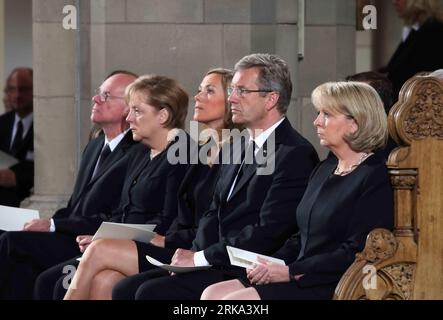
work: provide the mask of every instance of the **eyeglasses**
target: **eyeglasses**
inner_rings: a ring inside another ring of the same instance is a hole
[[[95,95],[98,97],[99,97],[101,103],[105,103],[109,98],[120,99],[124,99],[124,97],[114,96],[108,91],[103,92],[102,93],[100,89],[96,89],[95,91]]]
[[[255,92],[271,92],[274,90],[264,89],[247,89],[239,87],[228,87],[227,90],[228,95],[232,95],[235,92],[238,96],[243,97],[244,97],[244,95]]]

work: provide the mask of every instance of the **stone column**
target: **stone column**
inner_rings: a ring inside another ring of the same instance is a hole
[[[157,73],[176,78],[183,84],[192,98],[204,74],[211,67],[223,67],[232,68],[240,58],[252,52],[269,52],[279,54],[289,62],[295,74],[297,66],[297,1],[291,0],[185,0],[136,0],[124,1],[118,0],[110,1],[96,0],[91,2],[91,49],[92,83],[99,83],[106,74],[115,69],[129,69],[140,74]],[[190,121],[193,111],[193,102],[191,98],[188,116]]]
[[[78,21],[78,29],[65,30],[61,24],[64,17],[63,10],[64,5],[78,5],[78,1],[54,0],[33,0],[33,33],[34,97],[34,138],[35,160],[35,178],[34,195],[22,202],[21,206],[39,209],[42,217],[51,216],[57,208],[65,205],[71,193],[80,155],[85,142],[85,131],[90,104],[88,100],[82,99],[80,93],[89,96],[89,80],[84,74],[89,75],[89,64],[85,50],[88,45],[88,30],[84,31],[89,26]],[[78,43],[78,32],[82,32],[85,36],[81,43],[85,48]]]
[[[355,35],[356,31],[355,18],[355,0],[306,0],[305,55],[299,66],[298,81],[298,108],[297,117],[300,130],[315,146],[321,158],[325,157],[328,150],[320,146],[313,123],[317,113],[312,106],[310,99],[311,92],[317,86],[325,82],[342,80],[348,75],[355,73]]]

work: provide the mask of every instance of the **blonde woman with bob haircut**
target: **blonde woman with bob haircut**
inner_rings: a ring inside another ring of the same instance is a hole
[[[367,235],[374,228],[393,228],[393,197],[386,166],[383,158],[377,150],[383,147],[387,138],[387,120],[381,99],[373,88],[365,83],[353,82],[331,82],[320,85],[312,92],[312,101],[319,114],[314,122],[321,145],[331,150],[336,155],[321,162],[312,173],[307,189],[296,211],[296,219],[299,231],[290,238],[273,256],[284,260],[287,265],[281,265],[262,259],[247,271],[247,277],[218,283],[207,287],[203,293],[202,299],[251,300],[270,300],[331,299],[341,277],[354,260],[355,254],[363,249]]]

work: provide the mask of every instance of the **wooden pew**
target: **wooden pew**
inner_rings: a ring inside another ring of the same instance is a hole
[[[392,151],[387,162],[394,192],[395,210],[395,226],[393,232],[383,229],[373,230],[368,236],[364,250],[358,254],[354,262],[342,277],[335,291],[334,299],[369,299],[373,300],[386,299],[404,300],[427,299],[443,299],[443,83],[434,77],[416,76],[407,81],[401,89],[398,102],[393,106],[388,117],[388,124],[390,133],[400,146]]]

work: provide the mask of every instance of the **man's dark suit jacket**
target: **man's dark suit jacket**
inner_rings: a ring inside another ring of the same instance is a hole
[[[103,220],[107,220],[111,212],[117,208],[119,204],[123,185],[126,177],[127,171],[132,169],[128,166],[129,159],[128,155],[132,151],[134,153],[135,148],[141,148],[132,140],[132,132],[128,131],[122,140],[114,150],[101,165],[92,179],[91,179],[96,163],[104,144],[104,137],[103,135],[90,141],[84,151],[78,174],[72,195],[66,208],[60,209],[53,215],[56,231],[75,235],[84,234],[93,234],[97,229]]]
[[[342,275],[355,259],[355,254],[363,249],[367,235],[373,228],[393,228],[393,195],[384,159],[381,154],[374,154],[366,160],[347,176],[338,176],[333,174],[337,164],[337,158],[329,158],[320,164],[313,173],[305,194],[297,210],[297,223],[299,227],[299,232],[289,239],[286,243],[274,256],[285,260],[289,267],[290,275],[296,275],[305,274],[297,281],[298,287],[309,287],[330,284],[334,288]]]
[[[268,151],[268,160],[275,156],[275,168],[273,173],[269,175],[256,175],[257,163],[247,166],[241,178],[237,183],[229,199],[227,197],[240,165],[222,165],[222,169],[211,206],[200,221],[193,247],[194,251],[204,250],[205,257],[210,264],[222,266],[231,266],[226,250],[226,245],[232,246],[268,255],[274,253],[296,229],[295,212],[305,190],[310,173],[318,162],[318,155],[310,143],[292,128],[289,120],[285,119],[272,134],[275,138],[275,153]]]
[[[179,187],[185,176],[189,167],[189,159],[186,159],[186,163],[172,164],[168,159],[168,153],[171,149],[176,150],[189,150],[190,139],[187,134],[183,134],[180,138],[170,143],[166,149],[151,160],[150,155],[150,150],[142,144],[132,153],[129,165],[131,172],[126,179],[122,192],[121,202],[118,209],[113,211],[109,221],[118,223],[153,224],[157,225],[154,231],[164,236],[177,216],[178,205],[177,196]],[[66,265],[77,264],[75,258],[66,261],[47,270],[39,277],[39,282],[45,283],[36,287],[36,295],[39,297],[52,298],[52,290],[56,281],[63,275],[62,271]],[[153,250],[162,255],[167,254],[168,249],[151,246]],[[186,214],[186,223],[194,224],[189,222],[188,210]],[[188,174],[186,179],[190,184],[192,180]],[[145,255],[140,254],[139,258],[145,260]],[[190,230],[192,233],[192,226],[187,226]],[[187,232],[181,235],[186,238]],[[180,241],[177,236],[174,241]],[[66,291],[61,286],[60,291]]]
[[[10,168],[16,175],[16,187],[10,188],[0,187],[0,204],[11,206],[18,206],[22,200],[30,195],[30,191],[34,184],[34,161],[25,159],[29,153],[33,153],[34,149],[33,142],[33,126],[32,124],[23,140],[20,148],[14,156],[20,161],[18,163]],[[15,112],[12,111],[0,116],[0,150],[10,154],[10,146],[11,140],[15,117]]]
[[[389,79],[392,81],[394,93],[394,100],[397,101],[399,92],[402,86],[406,81],[417,73],[425,71],[432,71],[443,68],[443,42],[440,40],[443,39],[443,23],[433,18],[429,18],[422,25],[418,31],[412,30],[405,42],[400,43],[385,69],[380,71],[387,71]]]
[[[112,212],[119,204],[122,190],[128,170],[130,170],[129,161],[140,146],[132,140],[132,133],[128,132],[122,140],[97,171],[95,176],[91,179],[97,160],[104,144],[104,136],[100,136],[89,143],[84,152],[73,194],[67,207],[57,211],[54,216],[56,232],[34,232],[12,231],[1,234],[0,239],[0,298],[17,299],[27,299],[31,297],[34,280],[39,273],[48,268],[67,259],[78,255],[79,249],[74,237],[80,234],[93,234],[104,219],[108,220]]]

